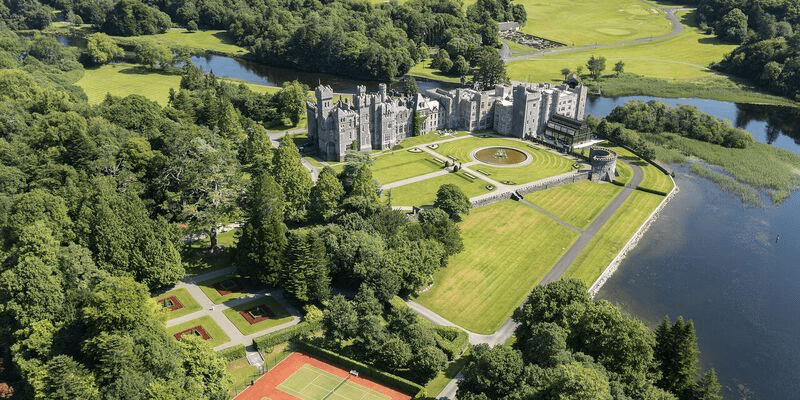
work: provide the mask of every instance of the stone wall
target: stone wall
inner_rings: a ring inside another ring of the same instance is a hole
[[[600,181],[608,181],[610,182],[614,180],[617,155],[614,151],[606,148],[591,146],[589,156],[592,169],[591,176],[591,180],[595,182]]]
[[[509,190],[504,192],[498,193],[493,196],[485,197],[475,200],[471,201],[472,205],[471,206],[472,208],[476,208],[488,205],[497,202],[510,199],[515,192]]]
[[[547,189],[552,187],[576,182],[580,180],[589,179],[590,172],[587,169],[582,171],[577,171],[569,175],[564,175],[558,176],[535,182],[531,184],[522,187],[516,190],[516,193],[521,197],[529,193]]]

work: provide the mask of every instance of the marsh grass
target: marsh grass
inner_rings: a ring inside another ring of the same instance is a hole
[[[691,172],[708,179],[716,183],[725,190],[735,194],[744,202],[751,205],[760,206],[764,205],[761,198],[756,190],[739,182],[735,179],[729,176],[724,175],[701,166],[698,164],[693,164],[690,169]]]

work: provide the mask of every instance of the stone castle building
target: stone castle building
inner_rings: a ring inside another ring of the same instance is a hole
[[[344,96],[334,103],[332,89],[328,86],[318,86],[315,91],[317,103],[307,103],[308,128],[309,140],[324,160],[342,160],[347,150],[352,149],[363,151],[388,149],[415,133],[415,120],[419,121],[419,134],[444,129],[473,131],[482,130],[493,130],[499,134],[524,139],[539,139],[567,148],[589,139],[588,129],[583,121],[587,90],[582,84],[572,88],[567,85],[553,86],[546,83],[535,84],[499,85],[493,90],[481,91],[460,88],[452,90],[432,89],[412,96],[392,97],[387,94],[386,85],[381,83],[377,94],[367,94],[365,86],[359,86],[351,100]]]

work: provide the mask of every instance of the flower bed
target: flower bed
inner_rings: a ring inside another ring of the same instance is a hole
[[[239,279],[233,278],[235,279],[230,279],[219,282],[213,285],[214,289],[216,289],[220,296],[226,296],[226,295],[242,291],[243,287]]]
[[[175,311],[183,308],[183,304],[178,300],[177,296],[174,295],[160,299],[156,301],[164,307],[167,308],[171,311]]]
[[[204,340],[209,340],[211,337],[202,326],[198,325],[185,330],[174,334],[174,336],[178,341],[183,336],[187,334],[192,334],[200,337]]]
[[[273,317],[273,313],[266,304],[262,304],[258,306],[245,311],[241,311],[240,314],[248,323],[252,325],[262,321],[264,321]]]

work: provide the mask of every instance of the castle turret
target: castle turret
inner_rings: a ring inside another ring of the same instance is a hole
[[[388,99],[387,92],[387,88],[386,84],[382,83],[380,85],[379,83],[379,88],[378,93],[380,102],[386,102]]]

